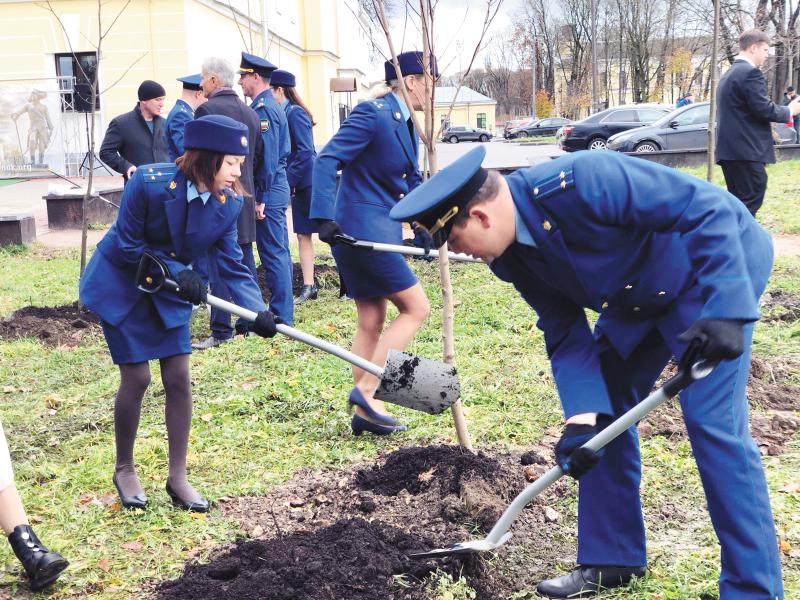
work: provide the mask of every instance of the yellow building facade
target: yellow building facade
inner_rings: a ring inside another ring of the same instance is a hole
[[[201,62],[208,56],[222,56],[238,67],[241,50],[260,55],[297,76],[298,92],[312,111],[317,124],[314,130],[317,145],[327,142],[360,93],[369,87],[365,75],[370,69],[370,23],[355,0],[133,0],[127,4],[122,0],[51,0],[52,12],[40,1],[0,2],[0,56],[0,164],[27,152],[28,129],[34,121],[24,115],[35,90],[40,90],[52,127],[51,141],[44,158],[52,169],[72,173],[87,148],[85,112],[75,112],[74,101],[83,102],[88,113],[85,87],[72,94],[70,74],[76,76],[79,87],[81,79],[78,64],[90,67],[101,35],[98,81],[102,93],[98,101],[96,141],[99,145],[110,119],[135,107],[139,83],[148,78],[159,82],[167,89],[167,100],[162,117],[166,115],[182,91],[175,78],[200,71]],[[355,94],[331,91],[331,81],[345,76],[356,82]],[[103,8],[98,21],[98,7]]]
[[[473,128],[482,128],[494,133],[496,124],[496,101],[465,86],[459,88],[446,86],[436,88],[434,111],[435,115],[435,122],[438,126],[447,120],[451,126],[465,126]]]

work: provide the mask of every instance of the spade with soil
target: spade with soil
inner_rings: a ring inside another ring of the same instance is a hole
[[[381,381],[374,397],[408,408],[432,414],[439,414],[451,406],[460,396],[460,388],[455,368],[449,364],[393,350],[389,351],[385,367],[380,367],[336,345],[284,324],[276,324],[277,332],[338,357],[376,376]],[[138,267],[136,278],[137,285],[143,292],[156,293],[163,289],[176,292],[180,288],[175,281],[169,278],[167,269],[163,262],[149,253],[144,253]],[[209,294],[206,299],[209,305],[252,322],[256,319],[257,313]]]
[[[438,252],[434,252],[422,248],[360,240],[348,235],[342,234],[335,236],[336,241],[352,246],[374,251],[396,253],[412,256],[421,256],[433,258],[438,258]],[[459,262],[467,262],[480,263],[485,262],[468,254],[448,252],[448,259]]]
[[[703,378],[710,374],[716,365],[702,360],[695,362],[694,344],[690,344],[677,374],[665,382],[663,386],[617,419],[586,443],[583,447],[595,451],[601,449],[657,407],[678,393],[693,382]],[[409,557],[421,559],[441,557],[452,555],[491,551],[506,543],[511,537],[510,527],[522,511],[532,500],[566,474],[559,466],[555,466],[523,490],[506,509],[485,538],[458,543],[448,547],[421,552],[410,553]]]

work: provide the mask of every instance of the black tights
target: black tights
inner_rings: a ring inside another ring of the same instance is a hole
[[[160,359],[161,375],[166,397],[165,412],[169,451],[169,484],[183,500],[196,501],[201,497],[188,482],[186,472],[186,459],[192,411],[192,402],[189,371],[189,353]],[[151,379],[149,363],[120,364],[121,383],[116,396],[114,411],[116,450],[117,457],[115,469],[118,483],[124,495],[135,495],[143,492],[136,473],[133,457],[133,450],[141,412],[142,399]]]

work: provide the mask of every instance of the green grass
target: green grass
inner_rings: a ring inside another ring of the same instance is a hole
[[[774,234],[800,234],[800,160],[789,160],[767,165],[768,181],[768,188],[762,208],[758,211],[758,221]],[[720,167],[716,166],[714,172],[714,182],[721,187],[725,188],[725,181]],[[704,179],[706,178],[706,166],[682,170]]]
[[[144,512],[119,511],[110,478],[114,462],[112,405],[119,378],[100,334],[75,349],[51,348],[31,339],[0,343],[0,416],[12,449],[17,481],[27,508],[43,541],[69,558],[72,564],[51,597],[136,598],[149,582],[176,576],[188,558],[205,555],[210,547],[246,533],[216,512],[198,518],[170,508],[164,489],[167,456],[163,414],[164,392],[154,363],[153,381],[146,395],[136,453],[139,473],[152,505]],[[339,360],[281,336],[271,341],[248,337],[191,357],[195,410],[188,463],[192,482],[210,498],[262,493],[304,467],[345,466],[400,443],[455,442],[452,419],[397,410],[411,429],[400,439],[356,438],[350,435],[344,400],[351,385],[348,367]],[[523,448],[539,439],[546,427],[561,423],[560,409],[535,316],[510,286],[495,279],[484,266],[463,264],[452,268],[456,300],[456,356],[468,423],[476,448],[491,443]],[[653,537],[675,542],[653,550],[652,575],[627,591],[603,597],[651,600],[655,597],[690,600],[715,589],[718,549],[703,509],[704,503],[688,444],[672,450],[656,439],[643,445],[645,468],[644,500]],[[0,254],[0,316],[28,304],[60,305],[77,299],[77,252],[52,252],[36,247]],[[355,322],[354,303],[338,300],[332,290],[323,290],[318,301],[306,303],[297,310],[297,327],[341,345],[349,346]],[[776,492],[789,481],[796,481],[800,458],[797,441],[787,455],[766,462],[776,520],[783,538],[800,548],[800,496]],[[408,350],[427,357],[441,356],[440,299],[437,264],[413,263],[433,306],[431,319]],[[759,327],[754,351],[762,357],[798,356],[800,326],[777,323]],[[779,259],[770,285],[800,291],[800,259]],[[6,566],[0,589],[13,595],[23,591],[14,555],[3,545],[0,559]],[[434,598],[471,598],[471,589],[442,575],[436,579]],[[667,496],[690,511],[688,522],[661,522],[657,510]],[[784,572],[787,598],[800,597],[800,565],[796,558]],[[197,312],[192,327],[197,336],[207,333],[207,318],[204,310]],[[574,498],[564,510],[574,515]]]
[[[522,137],[516,138],[509,141],[516,142],[540,142],[544,144],[555,144],[557,140],[555,136],[531,136],[527,137]]]

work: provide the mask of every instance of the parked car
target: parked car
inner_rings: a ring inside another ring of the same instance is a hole
[[[457,143],[461,141],[472,141],[487,142],[493,137],[492,133],[487,130],[479,128],[472,128],[464,126],[451,126],[443,131],[441,140],[451,143]]]
[[[510,129],[508,133],[508,139],[512,139],[521,137],[544,136],[554,135],[557,131],[561,127],[572,122],[571,120],[564,118],[547,118],[530,120]]]
[[[566,151],[588,150],[598,150],[605,149],[608,138],[617,133],[646,125],[651,124],[673,110],[672,107],[654,104],[634,104],[610,108],[568,125],[561,126],[557,134],[557,140],[561,148]]]
[[[710,106],[707,101],[683,106],[669,113],[651,125],[615,134],[608,139],[607,145],[608,149],[626,152],[650,152],[664,150],[683,150],[708,149],[708,126]],[[782,144],[794,142],[795,134],[794,129],[783,123],[776,123],[775,128],[781,139]]]
[[[509,120],[504,123],[503,132],[503,136],[505,139],[509,139],[509,131],[514,128],[532,119],[516,119],[514,120]]]

